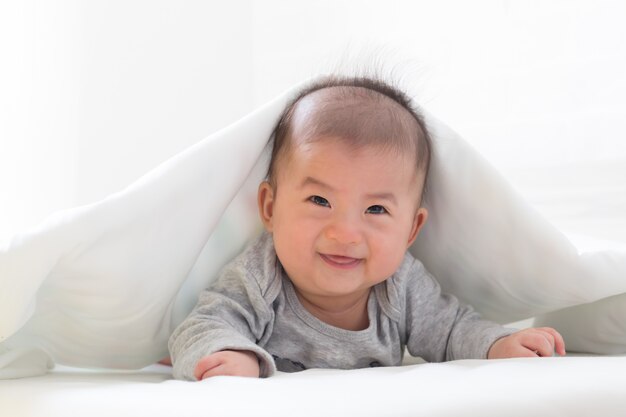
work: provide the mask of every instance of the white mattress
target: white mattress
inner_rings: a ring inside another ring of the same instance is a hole
[[[218,377],[199,382],[172,381],[169,367],[154,365],[137,372],[110,372],[58,367],[46,376],[0,381],[0,417],[131,416],[279,416],[479,416],[622,416],[626,414],[626,357],[568,357],[494,360],[466,360],[435,364],[421,364],[347,371],[333,370],[310,370],[293,374],[280,373],[268,379]]]

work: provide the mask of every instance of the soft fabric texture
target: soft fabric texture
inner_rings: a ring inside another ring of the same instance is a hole
[[[191,310],[199,293],[223,265],[243,249],[248,240],[260,231],[256,211],[256,189],[266,167],[263,160],[256,165],[290,93],[286,93],[272,102],[167,161],[125,189],[97,203],[53,214],[36,229],[16,236],[0,253],[0,340],[4,350],[28,352],[39,350],[43,356],[49,355],[56,362],[75,366],[138,369],[167,356],[167,341],[174,328]],[[11,371],[12,363],[7,359],[1,362],[5,375],[14,377],[45,373],[48,365],[42,360],[32,363],[29,371],[21,364]]]
[[[411,355],[420,357],[430,362],[438,362],[462,359],[486,359],[491,345],[498,339],[515,331],[481,319],[472,307],[459,303],[456,297],[442,293],[437,282],[410,253],[406,253],[398,269],[389,279],[374,286],[367,301],[368,328],[357,331],[344,330],[327,324],[315,317],[301,305],[294,287],[277,258],[271,234],[263,233],[239,256],[225,267],[208,289],[200,294],[199,301],[193,311],[174,332],[169,341],[169,347],[174,365],[173,374],[177,379],[196,380],[195,367],[201,358],[221,350],[252,351],[258,356],[261,377],[272,376],[276,371],[293,372],[316,368],[347,369],[401,365],[405,346]]]
[[[42,377],[0,382],[0,415],[10,417],[59,417],[78,416],[101,417],[170,417],[174,416],[265,417],[343,417],[348,416],[371,417],[391,416],[468,417],[557,417],[622,416],[626,407],[626,357],[556,357],[552,358],[520,358],[496,360],[467,360],[407,366],[350,370],[311,370],[295,373],[280,373],[269,379],[230,377],[214,377],[199,382],[173,381],[169,367],[154,365],[140,372],[107,372],[61,367]]]
[[[212,135],[186,151],[170,159],[122,191],[96,203],[54,214],[35,229],[16,236],[0,253],[0,339],[4,374],[13,377],[45,373],[49,357],[55,362],[74,366],[141,368],[167,355],[167,338],[193,306],[198,293],[214,278],[219,268],[235,256],[260,229],[256,211],[256,186],[263,176],[267,160],[263,151],[276,121],[294,89],[236,123]],[[626,292],[626,254],[622,252],[598,252],[579,255],[567,239],[529,207],[477,152],[448,128],[427,113],[426,120],[434,141],[427,202],[430,218],[411,251],[441,283],[441,287],[477,309],[486,318],[504,323]],[[16,352],[41,352],[29,370],[9,359]]]
[[[538,317],[534,321],[534,326],[548,326],[557,328],[561,332],[568,350],[575,352],[592,352],[600,354],[626,354],[626,294],[615,295],[595,302],[572,307],[561,310]]]
[[[429,117],[428,125],[435,142],[426,203],[429,210],[429,218],[412,248],[414,254],[441,283],[443,289],[475,307],[487,318],[504,323],[626,292],[626,252],[612,251],[588,252],[580,254],[567,238],[524,201],[496,170],[452,129]]]

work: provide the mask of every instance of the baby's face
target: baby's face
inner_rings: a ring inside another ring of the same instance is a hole
[[[408,247],[414,240],[427,215],[426,210],[418,207],[418,197],[421,192],[421,179],[417,178],[413,155],[398,155],[369,148],[353,150],[338,139],[329,138],[306,144],[294,144],[278,171],[276,194],[268,183],[261,184],[259,191],[259,203],[262,219],[267,229],[272,233],[277,255],[288,275],[300,293],[310,297],[345,297],[358,296],[391,276],[398,268]]]

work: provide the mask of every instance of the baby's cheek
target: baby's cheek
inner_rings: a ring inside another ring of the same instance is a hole
[[[395,273],[403,259],[405,254],[405,248],[392,242],[388,242],[380,241],[376,248],[377,258],[377,263],[376,267],[378,274],[382,275],[384,280]]]

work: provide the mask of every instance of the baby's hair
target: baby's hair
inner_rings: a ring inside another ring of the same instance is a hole
[[[416,172],[424,172],[424,184],[428,172],[431,152],[431,140],[422,117],[407,94],[401,90],[377,78],[362,76],[330,76],[318,78],[298,92],[286,107],[273,131],[273,147],[267,177],[272,187],[276,190],[277,166],[279,160],[287,155],[293,136],[307,140],[326,137],[338,137],[347,142],[350,146],[357,147],[376,145],[380,150],[394,150],[400,154],[410,151],[416,155]],[[319,98],[315,105],[307,108],[307,102],[310,97]]]

